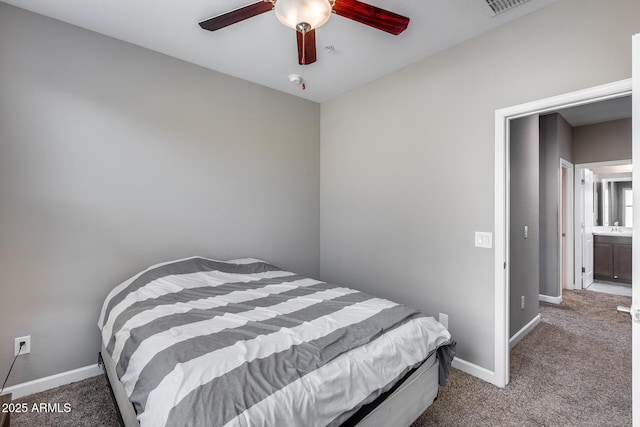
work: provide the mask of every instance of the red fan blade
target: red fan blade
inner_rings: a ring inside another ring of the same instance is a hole
[[[296,31],[297,35],[297,40],[299,63],[301,65],[307,65],[316,62],[317,59],[316,54],[316,44],[315,29],[307,31],[304,35],[300,31]],[[304,53],[303,50],[303,36],[304,38]]]
[[[274,6],[270,1],[258,1],[258,2],[226,13],[201,22],[199,24],[204,30],[214,31],[247,19],[272,10]]]
[[[333,10],[336,14],[344,17],[392,34],[397,35],[406,29],[410,19],[386,10],[355,0],[336,0]]]

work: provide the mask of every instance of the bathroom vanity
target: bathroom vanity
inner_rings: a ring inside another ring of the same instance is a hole
[[[630,284],[632,275],[632,236],[617,232],[610,233],[594,234],[594,279],[600,280]]]

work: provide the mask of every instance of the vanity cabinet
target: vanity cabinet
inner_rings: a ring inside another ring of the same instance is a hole
[[[594,235],[594,279],[599,280],[626,283],[631,283],[632,261],[632,239],[628,236],[624,236]]]

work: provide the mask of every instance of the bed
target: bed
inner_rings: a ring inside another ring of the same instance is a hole
[[[114,288],[104,302],[98,323],[102,338],[101,359],[123,422],[125,426],[357,426],[410,425],[437,397],[439,384],[444,386],[455,351],[455,341],[440,323],[416,310],[348,288],[307,278],[255,259],[222,261],[193,257],[152,266]]]

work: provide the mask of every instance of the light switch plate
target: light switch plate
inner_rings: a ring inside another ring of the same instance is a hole
[[[492,233],[490,232],[477,232],[479,231],[475,232],[475,247],[486,248],[492,248]]]

